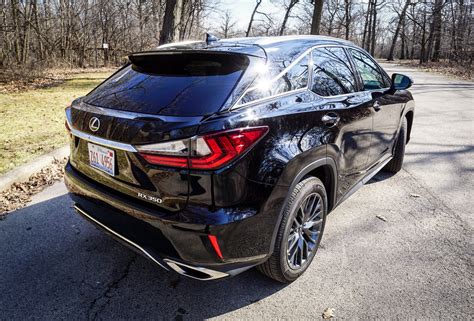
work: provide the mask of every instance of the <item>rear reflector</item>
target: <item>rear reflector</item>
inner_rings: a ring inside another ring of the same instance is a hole
[[[208,235],[208,237],[214,250],[219,258],[222,259],[223,259],[223,255],[222,254],[219,246],[217,240],[216,236],[212,235]]]
[[[268,132],[268,127],[257,127],[237,129],[210,134],[191,139],[141,146],[137,146],[140,155],[150,164],[181,168],[209,170],[217,169],[227,164],[249,149]]]

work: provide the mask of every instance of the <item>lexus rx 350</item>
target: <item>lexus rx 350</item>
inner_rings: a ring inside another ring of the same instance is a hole
[[[367,52],[347,41],[322,36],[293,36],[288,37],[229,39],[220,40],[210,37],[205,41],[169,44],[150,51],[131,54],[128,63],[87,95],[75,101],[66,110],[71,152],[65,180],[77,212],[106,232],[142,254],[166,270],[172,270],[186,276],[202,280],[225,278],[255,266],[266,275],[281,282],[292,282],[306,270],[314,258],[323,234],[327,215],[380,170],[399,171],[402,167],[405,145],[409,140],[414,114],[414,101],[407,89],[413,84],[409,77],[399,74],[389,76]]]

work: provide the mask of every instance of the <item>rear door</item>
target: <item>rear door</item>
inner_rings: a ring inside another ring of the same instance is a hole
[[[371,99],[365,92],[358,92],[358,84],[356,75],[351,65],[351,61],[342,47],[329,46],[314,49],[312,55],[313,62],[312,85],[312,91],[324,99],[324,104],[318,107],[320,116],[328,133],[325,138],[328,145],[328,155],[336,161],[340,178],[338,186],[338,197],[345,194],[361,177],[363,171],[367,168],[372,132],[372,123],[373,111],[369,103]]]
[[[74,103],[67,111],[67,118],[74,137],[71,143],[71,165],[87,179],[101,187],[106,191],[150,203],[157,207],[172,211],[178,211],[185,207],[188,199],[189,189],[188,168],[181,169],[152,165],[137,153],[137,146],[147,145],[190,138],[196,134],[202,119],[218,111],[223,105],[244,72],[248,64],[248,59],[245,55],[214,53],[188,53],[164,52],[131,56],[132,64],[119,71],[86,96]],[[189,152],[184,148],[183,153]]]
[[[374,111],[373,126],[373,133],[369,161],[371,165],[376,163],[386,155],[391,153],[391,149],[398,128],[403,101],[398,97],[389,92],[390,83],[390,79],[378,64],[367,54],[357,49],[350,48],[348,50],[353,58],[354,64],[360,76],[364,91],[372,97],[370,103]]]

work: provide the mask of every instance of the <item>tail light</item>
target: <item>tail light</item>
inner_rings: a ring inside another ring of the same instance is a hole
[[[214,133],[195,138],[155,144],[140,146],[136,146],[139,153],[145,160],[151,164],[180,168],[184,168],[208,170],[219,168],[230,162],[249,149],[261,139],[268,132],[268,127],[255,127],[232,130]]]

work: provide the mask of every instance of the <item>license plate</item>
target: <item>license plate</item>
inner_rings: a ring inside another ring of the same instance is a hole
[[[110,175],[115,175],[115,154],[114,150],[113,150],[100,146],[90,143],[88,143],[89,159],[89,163],[91,167],[98,169]]]

